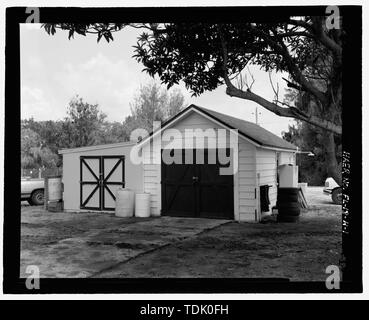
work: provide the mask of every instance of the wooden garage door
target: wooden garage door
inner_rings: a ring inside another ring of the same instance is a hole
[[[182,156],[182,163],[184,163],[185,152],[189,152],[193,153],[194,164],[166,164],[162,161],[162,214],[169,216],[196,217],[207,218],[234,219],[233,175],[220,175],[219,172],[221,165],[217,156],[216,150],[202,150],[204,153],[204,164],[197,164],[196,158],[198,153],[194,150],[181,150]],[[212,151],[216,155],[214,164],[208,164],[209,155]],[[173,150],[163,150],[163,152],[173,152]]]
[[[124,156],[80,156],[80,209],[99,210],[115,210],[115,195],[118,188],[125,186],[124,177]]]

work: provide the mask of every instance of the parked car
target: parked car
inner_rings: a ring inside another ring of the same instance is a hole
[[[325,185],[323,191],[325,194],[330,195],[331,195],[332,201],[336,204],[342,204],[342,190],[341,186],[339,186],[333,178],[330,177],[325,180]]]
[[[23,177],[21,180],[21,201],[26,200],[27,200],[30,205],[42,205],[44,202],[44,179],[33,179],[29,177]]]

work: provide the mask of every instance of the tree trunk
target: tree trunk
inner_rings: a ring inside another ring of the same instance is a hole
[[[334,139],[334,134],[330,132],[326,132],[327,136],[326,137],[326,160],[325,158],[328,177],[332,177],[341,187],[342,184],[342,176],[341,169],[337,161],[336,154],[336,147]]]

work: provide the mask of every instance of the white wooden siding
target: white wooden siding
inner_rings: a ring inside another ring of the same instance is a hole
[[[239,139],[238,146],[239,150],[238,177],[238,184],[239,220],[247,222],[256,222],[255,215],[256,204],[255,193],[256,165],[255,161],[255,157],[256,147],[242,139]]]
[[[160,164],[153,164],[153,155],[157,152],[161,152],[153,149],[153,145],[152,141],[145,146],[144,146],[142,151],[144,160],[143,169],[143,180],[144,192],[151,194],[151,199],[150,203],[151,209],[151,214],[154,216],[160,216],[161,204],[161,195],[160,174],[161,176]]]
[[[179,122],[169,128],[174,128],[180,132],[183,138],[186,134],[187,129],[187,135],[190,130],[199,130],[203,132],[208,129],[224,129],[215,123],[211,121],[197,113],[193,112]],[[212,136],[208,137],[205,131],[205,138],[204,144],[197,145],[195,144],[201,141],[196,140],[196,135],[192,142],[191,148],[208,148],[217,147],[218,141],[217,137]],[[176,143],[180,147],[186,148],[183,141],[178,139],[172,138],[169,144]],[[220,143],[229,147],[229,139],[224,140]],[[163,147],[168,143],[163,141]],[[165,136],[165,133],[162,135]],[[194,131],[195,134],[197,133]]]

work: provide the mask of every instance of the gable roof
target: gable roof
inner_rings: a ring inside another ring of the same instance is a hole
[[[274,134],[258,125],[254,123],[250,122],[237,118],[221,113],[198,106],[192,105],[192,107],[202,111],[206,114],[217,119],[233,129],[238,129],[240,134],[244,135],[247,138],[263,146],[270,147],[286,149],[297,150],[297,146],[290,143]]]
[[[297,151],[298,147],[279,137],[258,125],[254,124],[254,123],[243,120],[221,113],[192,104],[163,123],[159,129],[152,132],[141,141],[139,145],[145,144],[154,135],[161,130],[163,130],[178,119],[179,120],[181,116],[189,112],[190,109],[195,110],[204,115],[220,123],[230,129],[238,129],[238,134],[260,147],[279,149],[284,149],[293,151]]]

